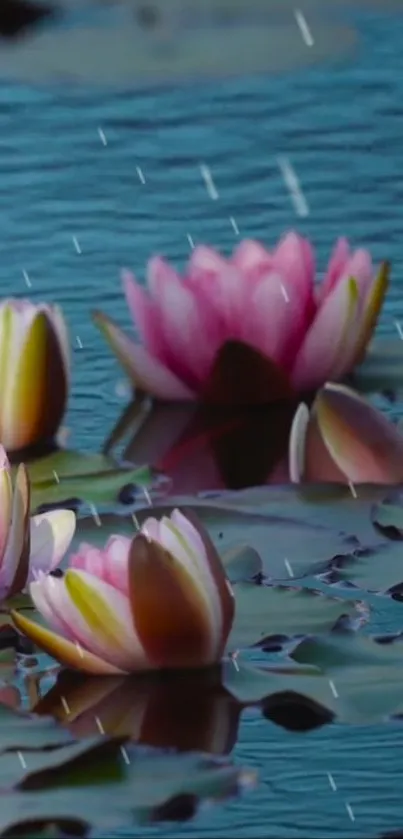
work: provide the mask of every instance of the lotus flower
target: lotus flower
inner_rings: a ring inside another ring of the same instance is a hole
[[[355,391],[340,384],[328,383],[318,394],[310,411],[304,403],[300,404],[294,417],[290,436],[289,453],[290,478],[294,482],[302,481],[353,483],[391,484],[403,482],[403,437],[396,426]]]
[[[170,518],[147,518],[133,540],[122,536],[112,536],[102,551],[83,543],[63,578],[43,575],[30,585],[30,594],[36,606],[52,628],[48,630],[16,612],[11,613],[16,626],[39,646],[63,664],[93,674],[123,673],[168,668],[197,668],[216,662],[221,658],[233,620],[234,602],[232,591],[214,547],[201,525],[175,509]]]
[[[76,520],[73,511],[60,509],[30,517],[30,488],[28,475],[24,464],[18,467],[13,489],[9,463],[4,448],[0,445],[0,598],[4,599],[20,592],[28,582],[33,581],[38,573],[50,571],[59,564],[70,544],[75,532]]]
[[[57,431],[65,410],[68,392],[69,364],[69,349],[66,325],[60,307],[43,304],[35,305],[29,301],[9,299],[0,304],[0,385],[2,396],[0,404],[0,440],[8,451],[15,451],[52,439]]]
[[[219,401],[220,386],[213,388],[211,383],[225,347],[239,344],[252,350],[261,369],[254,397],[247,391],[250,401],[268,401],[272,398],[262,384],[262,358],[266,363],[266,379],[269,371],[272,379],[280,373],[292,389],[299,392],[315,389],[329,379],[338,380],[351,371],[355,364],[362,359],[382,305],[387,285],[388,267],[384,263],[376,274],[369,253],[364,250],[351,251],[346,239],[340,239],[334,248],[324,281],[316,288],[314,254],[310,243],[292,231],[282,239],[274,251],[270,252],[257,242],[244,240],[230,259],[226,259],[209,247],[199,246],[192,252],[185,278],[181,278],[171,266],[159,257],[151,258],[147,268],[148,292],[141,287],[128,271],[122,273],[127,302],[142,343],[135,344],[104,314],[95,312],[93,317],[135,386],[160,400],[181,401],[202,398]],[[227,379],[231,378],[233,391],[239,395],[240,379],[251,378],[251,374],[240,369],[243,365],[238,354],[227,361]]]

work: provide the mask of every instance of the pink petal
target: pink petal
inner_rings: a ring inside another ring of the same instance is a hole
[[[275,269],[280,273],[290,292],[293,290],[302,297],[302,304],[311,297],[314,288],[315,270],[315,256],[310,242],[294,232],[290,232],[282,238],[273,255],[273,264]]]
[[[122,273],[122,280],[124,291],[131,316],[138,330],[141,339],[149,353],[162,361],[164,360],[164,345],[160,322],[156,305],[144,289],[136,281],[134,275],[125,270]]]
[[[344,269],[350,257],[350,250],[348,240],[344,237],[338,239],[335,245],[330,258],[325,278],[317,290],[317,300],[320,305],[328,295],[334,288],[339,279],[344,274]]]
[[[128,559],[131,542],[130,538],[122,536],[111,536],[108,541],[105,548],[106,556],[106,572],[105,581],[126,595],[128,590]]]
[[[69,567],[77,569],[83,570],[97,577],[104,579],[106,574],[105,565],[105,559],[104,552],[100,549],[88,543],[81,543],[76,554],[71,555],[69,561]]]
[[[135,386],[158,399],[170,401],[183,401],[195,399],[195,395],[179,378],[160,362],[148,353],[144,347],[135,343],[110,319],[102,313],[96,311],[93,316],[96,323],[103,333],[110,346]]]
[[[318,387],[331,377],[333,371],[344,357],[346,340],[355,322],[358,303],[358,290],[355,281],[348,279],[337,284],[334,289],[325,299],[305,337],[297,356],[292,375],[293,385],[297,391],[306,391]]]
[[[259,242],[252,240],[243,240],[234,252],[232,259],[232,264],[239,270],[250,278],[260,277],[262,271],[266,273],[268,269],[273,267],[273,258],[271,253],[262,246]]]
[[[282,276],[276,273],[270,273],[260,281],[253,293],[249,306],[243,313],[242,340],[272,359],[276,363],[287,368],[294,357],[303,339],[307,325],[304,310],[301,306],[299,297],[293,292],[290,297],[283,283]]]
[[[155,258],[149,261],[148,272],[149,282],[156,300],[166,348],[165,353],[166,361],[170,368],[193,389],[197,389],[207,376],[213,361],[215,348],[211,343],[211,327],[209,318],[205,316],[202,300],[197,298],[192,291],[162,259]]]

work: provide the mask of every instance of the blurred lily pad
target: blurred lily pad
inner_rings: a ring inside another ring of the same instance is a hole
[[[83,503],[114,505],[121,499],[125,488],[132,488],[130,501],[134,500],[136,487],[150,486],[152,482],[152,472],[146,467],[135,468],[125,465],[121,465],[110,457],[99,454],[86,454],[70,450],[60,450],[27,464],[31,482],[31,505],[33,510],[47,506],[59,506],[66,502],[75,502],[76,507]]]
[[[66,810],[74,811],[75,818],[90,823],[93,830],[104,830],[131,824],[135,821],[188,818],[195,814],[200,800],[220,801],[241,791],[255,781],[255,773],[234,765],[227,760],[209,757],[195,753],[184,754],[168,753],[131,745],[122,738],[109,738],[98,736],[58,748],[27,753],[25,761],[9,754],[0,756],[0,775],[4,780],[1,796],[0,826],[4,831],[20,820],[22,810],[26,819],[44,822],[57,821],[66,818]]]
[[[236,650],[255,645],[261,645],[272,636],[282,636],[286,638],[326,632],[341,624],[356,628],[367,620],[369,612],[363,603],[351,600],[344,601],[338,598],[333,598],[313,589],[282,586],[266,586],[249,583],[236,583],[234,588],[236,607],[234,625],[228,643],[229,649]]]
[[[82,820],[71,818],[44,819],[22,820],[8,826],[0,834],[1,839],[77,839],[88,836],[90,829],[90,825]]]

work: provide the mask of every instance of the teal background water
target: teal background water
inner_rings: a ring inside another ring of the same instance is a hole
[[[403,39],[402,18],[361,11],[354,19],[361,39],[349,58],[296,73],[141,93],[36,88],[16,85],[0,86],[0,293],[52,299],[62,303],[69,319],[74,347],[74,380],[68,420],[71,445],[97,451],[125,404],[119,369],[89,318],[90,308],[101,307],[122,324],[129,322],[120,288],[119,269],[127,265],[142,277],[147,256],[158,251],[182,266],[190,251],[188,236],[230,251],[238,239],[229,218],[234,217],[241,237],[256,237],[271,244],[285,230],[293,227],[314,239],[322,268],[334,238],[345,233],[355,242],[370,248],[376,260],[387,258],[393,262],[392,285],[379,330],[394,336],[397,321],[403,317]],[[403,729],[398,724],[356,729],[333,725],[309,734],[290,734],[250,713],[244,718],[233,759],[259,769],[260,786],[242,799],[199,814],[191,824],[132,829],[120,835],[173,837],[220,836],[266,837],[371,837],[402,826]],[[305,219],[297,218],[278,166],[278,156],[287,156],[298,174],[311,213]],[[374,609],[373,628],[382,632],[403,628],[403,606],[395,603],[393,624],[380,599]],[[209,198],[199,170],[200,162],[209,165],[220,196],[216,202]],[[338,788],[333,791],[327,773],[331,773]],[[77,253],[73,237],[77,238],[82,253]],[[24,271],[30,276],[31,288],[27,288]],[[145,183],[141,182],[136,167],[143,171]],[[99,128],[104,132],[107,146],[100,139]]]

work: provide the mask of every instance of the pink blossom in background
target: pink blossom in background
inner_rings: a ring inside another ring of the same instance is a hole
[[[361,249],[352,251],[346,239],[339,239],[334,248],[323,281],[316,285],[315,255],[311,243],[294,232],[289,232],[271,252],[256,241],[243,240],[228,260],[210,247],[198,246],[192,251],[184,277],[180,276],[170,264],[160,257],[153,257],[147,265],[147,289],[138,283],[131,273],[123,271],[123,284],[129,310],[142,343],[135,343],[105,314],[96,311],[94,318],[134,385],[157,399],[181,401],[201,399],[219,351],[229,341],[241,342],[256,351],[282,371],[294,391],[314,390],[328,380],[339,380],[348,373],[363,356],[374,329],[387,289],[388,267],[385,263],[376,271],[369,253]]]

